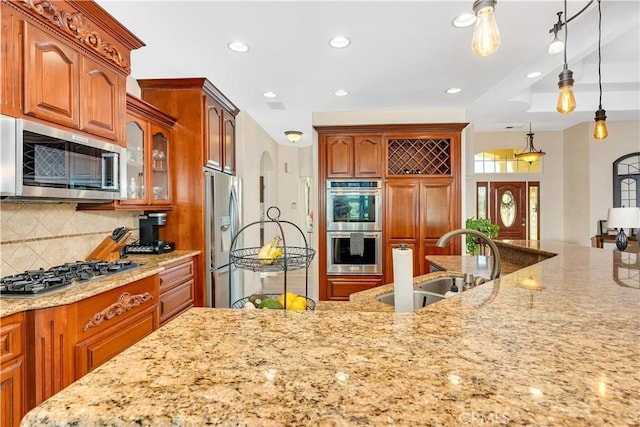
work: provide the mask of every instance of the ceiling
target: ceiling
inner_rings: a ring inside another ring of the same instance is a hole
[[[591,122],[598,107],[598,5],[596,0],[584,13],[568,23],[567,63],[574,74],[577,109],[567,116],[555,112],[558,75],[562,68],[564,54],[548,55],[547,49],[552,37],[549,32],[564,6],[562,1],[500,0],[495,14],[501,37],[501,46],[493,55],[477,57],[470,48],[473,28],[454,28],[450,22],[460,13],[471,11],[473,0],[421,1],[143,1],[98,0],[100,5],[145,42],[147,46],[132,52],[132,74],[134,78],[206,77],[242,110],[246,111],[279,144],[289,144],[284,135],[285,130],[299,130],[304,134],[298,145],[303,146],[312,144],[312,112],[463,110],[476,131],[525,130],[531,121],[534,131],[562,130],[585,121]],[[602,1],[602,103],[609,121],[640,120],[640,4],[637,0],[617,1]],[[351,45],[343,49],[330,48],[328,40],[337,33],[351,38]],[[249,51],[243,54],[230,51],[226,43],[239,39],[249,45]],[[569,18],[586,5],[587,0],[568,1],[567,11]],[[531,71],[542,71],[542,76],[530,80],[524,76]],[[463,89],[459,94],[447,94],[444,90],[454,86]],[[340,98],[333,94],[337,89],[346,89],[350,94]],[[276,98],[264,98],[265,90],[277,93]]]

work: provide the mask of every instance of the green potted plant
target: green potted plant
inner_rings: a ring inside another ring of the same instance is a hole
[[[490,219],[484,218],[479,218],[471,217],[466,220],[464,228],[476,230],[485,234],[492,239],[498,236],[499,226],[491,222]],[[480,248],[481,239],[479,239],[475,236],[471,235],[466,235],[466,244],[467,252],[472,255],[478,255]]]

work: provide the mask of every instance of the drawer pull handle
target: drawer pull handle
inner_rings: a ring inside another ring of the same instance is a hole
[[[134,308],[154,298],[149,292],[132,296],[130,293],[126,292],[119,296],[117,301],[96,314],[87,322],[83,328],[83,332],[86,332],[89,328],[99,326],[103,321],[112,319],[113,317],[121,315]]]

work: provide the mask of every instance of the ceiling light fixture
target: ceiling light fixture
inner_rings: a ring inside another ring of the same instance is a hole
[[[234,42],[229,42],[227,45],[229,49],[235,52],[240,53],[244,53],[248,51],[249,50],[249,46],[243,42],[239,41],[232,41]]]
[[[567,60],[567,47],[568,27],[566,17],[567,0],[564,0],[564,9],[565,21],[564,26],[565,28],[564,33],[565,39],[564,60],[563,69],[559,75],[559,80],[558,84],[560,91],[556,108],[559,113],[564,114],[568,114],[575,110],[576,106],[575,98],[572,89],[574,81],[572,71],[568,69]]]
[[[340,48],[344,48],[350,45],[351,42],[350,39],[344,36],[335,36],[329,40],[329,43],[332,47],[340,49]]]
[[[548,54],[556,54],[562,52],[564,49],[564,44],[558,37],[558,33],[562,28],[563,24],[561,18],[563,12],[557,12],[558,18],[557,22],[550,31],[554,33],[554,38],[548,48]]]
[[[287,138],[290,142],[295,143],[299,141],[300,140],[303,133],[299,131],[285,131],[284,133]]]
[[[451,94],[456,94],[462,91],[462,89],[457,87],[452,87],[448,89],[447,88],[446,93]]]
[[[277,94],[271,91],[267,91],[263,93],[263,96],[269,98],[273,98],[277,96]]]
[[[526,134],[527,144],[525,148],[522,152],[515,154],[515,157],[519,160],[527,162],[530,164],[538,160],[546,154],[546,153],[541,150],[536,150],[534,146],[533,141],[534,134],[531,130],[531,122],[529,125],[529,133]]]
[[[596,121],[593,137],[598,140],[604,140],[608,135],[608,131],[606,125],[606,113],[602,106],[602,94],[601,71],[601,23],[602,19],[601,12],[601,0],[598,0],[598,73],[599,95],[599,105],[598,109],[595,113],[595,123]]]
[[[531,79],[534,78],[540,77],[542,74],[543,73],[539,71],[535,71],[527,74],[526,77]]]
[[[334,95],[337,96],[342,97],[348,95],[349,93],[348,91],[343,89],[339,89],[334,92]]]
[[[479,56],[487,56],[492,54],[498,49],[500,42],[500,37],[495,18],[495,7],[498,0],[475,0],[473,4],[473,11],[477,19],[475,25],[472,41],[472,50]]]

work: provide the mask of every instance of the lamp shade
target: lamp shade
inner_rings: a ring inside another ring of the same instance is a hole
[[[633,228],[640,227],[640,208],[636,207],[617,207],[617,208],[608,208],[607,225],[608,228]]]

